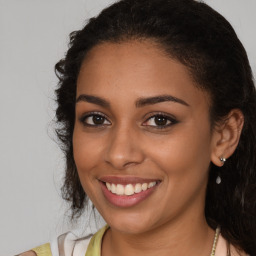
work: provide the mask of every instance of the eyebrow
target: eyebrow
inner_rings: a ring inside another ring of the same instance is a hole
[[[76,100],[76,103],[83,101],[83,102],[87,102],[101,106],[106,108],[110,108],[110,103],[106,100],[102,98],[90,95],[81,94]]]
[[[135,104],[137,108],[146,106],[147,105],[152,105],[163,102],[169,102],[169,101],[182,104],[183,105],[188,106],[190,105],[183,100],[173,96],[169,95],[158,95],[158,96],[143,98],[139,98],[136,102]],[[110,108],[110,103],[106,100],[103,98],[102,98],[95,96],[82,94],[76,99],[76,103],[81,102],[86,102],[98,105],[106,108]]]
[[[147,98],[141,98],[136,101],[136,107],[142,107],[147,105],[151,105],[163,102],[167,102],[169,101],[182,104],[183,105],[188,106],[190,105],[183,100],[173,96],[169,95],[158,95],[160,96],[156,96]]]

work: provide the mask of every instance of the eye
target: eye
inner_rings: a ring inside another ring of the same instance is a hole
[[[104,115],[100,114],[91,114],[83,116],[80,120],[84,125],[89,126],[100,126],[109,125],[111,124]]]
[[[172,125],[178,122],[174,119],[168,116],[161,114],[159,114],[157,115],[152,116],[146,120],[147,121],[142,124],[145,126],[150,126],[158,128],[164,128]]]

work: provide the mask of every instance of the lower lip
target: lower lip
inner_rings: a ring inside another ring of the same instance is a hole
[[[150,196],[157,186],[158,184],[146,190],[139,193],[135,193],[135,194],[129,196],[119,195],[114,194],[108,190],[105,184],[106,183],[100,182],[103,193],[106,199],[112,204],[118,207],[130,207],[134,206],[138,204]]]

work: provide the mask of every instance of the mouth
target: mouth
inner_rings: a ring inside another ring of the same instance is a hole
[[[115,206],[120,207],[130,207],[138,204],[143,201],[151,195],[155,190],[161,181],[157,180],[147,180],[139,178],[123,178],[111,177],[107,177],[100,180],[101,187],[104,195],[108,202]]]
[[[135,185],[131,184],[124,185],[120,184],[108,183],[107,181],[105,184],[108,190],[112,193],[117,195],[121,195],[130,196],[135,194],[136,193],[140,193],[143,191],[145,191],[157,185],[157,181],[152,181],[154,182],[146,183],[136,183]]]

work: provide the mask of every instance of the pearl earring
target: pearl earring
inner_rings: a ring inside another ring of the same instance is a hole
[[[220,161],[222,162],[223,166],[226,161],[226,158],[222,157],[220,157]]]
[[[216,184],[218,184],[218,186],[221,182],[221,177],[218,175],[216,179]]]
[[[218,184],[218,186],[221,182],[221,178],[219,174],[216,179],[216,184]],[[222,165],[224,165],[226,161],[226,158],[222,157],[220,157],[220,161],[222,162]]]

